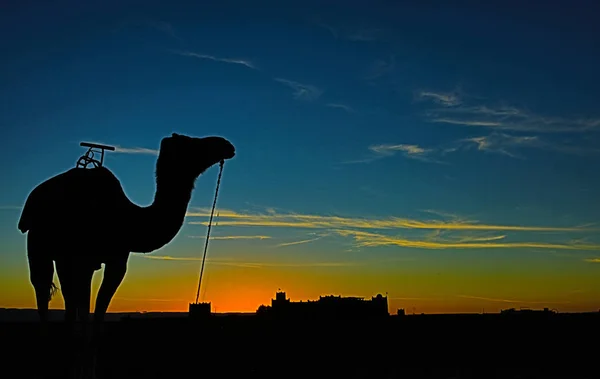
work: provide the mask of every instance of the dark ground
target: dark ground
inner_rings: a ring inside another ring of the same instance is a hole
[[[152,319],[106,323],[105,343],[98,358],[103,378],[117,379],[124,378],[282,378],[295,377],[330,378],[600,378],[599,350],[600,312],[596,314],[567,314],[535,317],[488,315],[456,316],[408,316],[368,322],[334,321],[321,323],[302,321],[276,321],[249,316],[215,317],[206,320],[168,319]],[[35,370],[45,366],[33,360],[37,339],[37,323],[1,323],[0,338],[3,352],[1,378],[32,378]],[[50,333],[53,338],[51,348],[44,348],[44,357],[52,362],[49,366],[56,378],[66,376],[58,374],[60,363],[70,354],[60,333],[64,324],[57,322],[52,324]]]

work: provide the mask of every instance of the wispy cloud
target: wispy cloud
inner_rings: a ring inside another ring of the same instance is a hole
[[[354,109],[344,104],[338,103],[329,103],[325,105],[328,107],[335,108],[343,110],[349,113],[355,113]]]
[[[474,145],[477,150],[482,151],[498,153],[515,158],[520,158],[521,156],[512,150],[527,147],[540,147],[542,143],[537,136],[514,136],[503,133],[493,133],[487,136],[482,136],[469,138],[458,141],[458,144],[463,144],[467,149]]]
[[[385,157],[393,156],[397,153],[401,153],[404,157],[433,163],[444,163],[440,161],[432,158],[431,155],[436,151],[433,149],[426,148],[413,144],[382,144],[378,145],[372,145],[368,149],[377,155]]]
[[[388,59],[379,59],[373,62],[368,69],[364,79],[368,82],[372,83],[377,80],[387,76],[391,74],[395,71],[396,65],[395,55],[393,55]]]
[[[397,246],[401,247],[427,249],[525,249],[583,251],[600,251],[600,245],[593,243],[586,243],[570,239],[565,242],[547,242],[534,238],[527,240],[521,237],[511,240],[507,233],[559,232],[564,233],[597,233],[599,229],[576,227],[548,226],[505,225],[486,224],[458,218],[447,220],[420,220],[394,217],[384,218],[356,218],[300,214],[281,214],[277,213],[261,214],[250,214],[222,210],[220,214],[219,227],[259,227],[313,229],[321,230],[325,234],[331,234],[352,239],[355,247]],[[206,210],[194,210],[186,215],[191,218],[198,217],[208,218],[210,213]],[[312,238],[279,245],[284,246],[316,241]],[[193,225],[207,225],[208,221],[189,221]],[[401,235],[411,232],[410,237]],[[429,230],[428,234],[421,234]],[[417,231],[421,235],[414,235]]]
[[[525,157],[522,153],[524,149],[538,149],[576,155],[600,154],[600,148],[573,145],[553,143],[535,135],[514,135],[494,131],[489,134],[461,139],[435,147],[424,147],[412,144],[387,144],[373,145],[368,148],[373,154],[364,158],[341,162],[345,164],[356,163],[369,163],[385,157],[390,157],[400,152],[404,157],[433,163],[448,164],[443,158],[455,153],[472,150],[500,154],[513,158],[524,159]]]
[[[544,249],[567,250],[590,251],[600,251],[600,245],[594,244],[570,244],[566,243],[562,244],[556,243],[532,242],[514,242],[510,243],[506,242],[479,241],[457,242],[439,242],[427,240],[409,239],[376,233],[362,231],[338,229],[333,231],[344,237],[352,236],[359,247],[399,246],[400,247],[428,249],[475,249],[504,248],[502,249],[516,248],[520,249],[527,248]]]
[[[314,238],[300,240],[291,242],[277,244],[276,247],[280,247],[291,246],[296,245],[309,243],[317,241],[325,237],[329,236],[329,234],[321,234]],[[313,234],[315,233],[310,233]]]
[[[176,33],[174,27],[170,23],[162,21],[158,21],[148,20],[146,22],[148,26],[160,31],[179,41],[182,41]]]
[[[16,206],[6,205],[4,206],[0,206],[0,210],[20,210],[23,208],[20,206]]]
[[[279,78],[275,78],[274,80],[287,86],[295,92],[293,94],[294,98],[304,100],[311,101],[316,100],[322,95],[322,90],[312,85],[303,84],[293,81],[287,79]]]
[[[364,264],[365,263],[344,261],[336,262],[258,262],[253,262],[222,259],[213,259],[207,258],[206,262],[213,265],[218,265],[235,267],[248,268],[286,267],[340,267],[355,266]],[[145,259],[168,261],[178,261],[189,262],[200,261],[203,259],[199,257],[178,257],[168,256],[152,255],[146,254],[148,255],[135,255],[133,256],[141,257]]]
[[[502,240],[506,238],[508,236],[504,235],[497,235],[499,236],[481,237],[469,237],[461,238],[457,241],[460,243],[479,242],[486,242]]]
[[[115,153],[132,154],[137,154],[154,155],[158,155],[159,151],[155,149],[153,149],[137,147],[128,148],[119,146],[115,146]]]
[[[271,239],[271,237],[270,236],[262,235],[231,235],[229,236],[211,236],[210,239],[213,240],[256,240],[254,239],[260,240]],[[206,236],[187,236],[190,238],[206,239]]]
[[[565,117],[541,115],[523,108],[508,105],[472,104],[467,104],[458,96],[430,91],[432,92],[421,92],[419,98],[432,100],[443,107],[426,111],[424,115],[427,121],[435,123],[441,123],[471,127],[482,127],[500,131],[536,132],[543,133],[562,133],[566,132],[579,133],[600,129],[600,117],[595,116],[589,117]]]
[[[391,157],[399,153],[405,157],[410,159],[414,159],[426,162],[435,163],[445,163],[443,162],[432,158],[432,156],[436,151],[433,149],[426,148],[412,144],[381,144],[377,145],[372,145],[367,148],[372,153],[364,158],[340,162],[343,164],[370,163],[386,157]]]
[[[369,147],[370,150],[378,154],[383,155],[389,156],[393,155],[397,152],[401,152],[407,155],[418,156],[428,153],[431,150],[420,147],[416,145],[399,144],[397,145],[374,145]]]
[[[397,217],[379,218],[355,218],[336,216],[328,216],[292,213],[286,214],[278,213],[260,214],[240,213],[230,210],[219,210],[219,226],[246,226],[285,227],[316,229],[336,229],[345,228],[368,229],[408,229],[431,230],[462,230],[536,232],[596,232],[600,229],[592,228],[549,226],[504,225],[486,224],[472,222],[433,220],[421,220]],[[196,209],[187,213],[186,217],[210,217],[210,210],[202,209]],[[190,221],[189,224],[207,225],[209,221]]]
[[[308,239],[296,241],[286,243],[282,243],[275,246],[279,247],[282,247],[295,245],[308,243],[316,241],[320,239],[321,238],[314,238],[312,239]]]
[[[514,299],[510,299],[494,298],[474,296],[464,295],[457,295],[457,297],[469,299],[481,300],[491,302],[495,302],[515,304],[567,304],[570,302],[564,302],[542,301],[520,300]]]
[[[446,107],[454,107],[460,105],[462,102],[458,94],[450,92],[421,91],[416,94],[418,99],[428,99]]]
[[[459,222],[475,222],[477,221],[469,220],[462,216],[448,212],[432,209],[424,209],[420,211],[422,212],[435,215],[443,218],[450,219],[458,223]]]
[[[515,158],[523,159],[525,157],[519,152],[525,149],[538,149],[577,155],[587,155],[596,153],[600,153],[600,149],[598,148],[568,144],[564,143],[553,143],[544,139],[539,136],[529,135],[512,135],[495,131],[488,135],[467,138],[456,141],[448,147],[440,148],[443,154],[474,148],[479,151],[496,153]]]
[[[241,65],[251,69],[259,70],[251,61],[245,59],[233,58],[228,58],[218,57],[213,55],[203,54],[187,51],[175,51],[175,53],[183,56],[194,57],[199,59],[208,60],[225,63]]]
[[[118,145],[113,145],[102,142],[91,142],[91,143],[103,145],[107,145],[115,147],[115,151],[109,153],[133,154],[152,155],[158,155],[159,151],[157,149],[153,149],[140,147],[125,147]]]
[[[499,241],[507,238],[506,234],[499,235],[494,231],[469,231],[469,233],[451,231],[449,230],[436,230],[425,235],[423,240],[430,242],[447,243],[465,243],[484,242]],[[570,244],[576,244],[575,242],[569,241]]]
[[[315,25],[319,26],[325,29],[331,34],[334,39],[337,39],[339,34],[337,29],[321,20],[321,17],[317,16],[311,18]]]

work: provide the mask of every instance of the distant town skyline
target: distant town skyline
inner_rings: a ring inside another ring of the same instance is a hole
[[[440,1],[436,8],[419,1],[310,1],[144,2],[85,2],[69,0],[60,3],[21,1],[3,5],[0,20],[2,59],[1,65],[0,172],[0,307],[33,308],[36,302],[29,279],[24,236],[16,229],[21,207],[31,189],[43,180],[74,166],[85,150],[78,145],[82,141],[116,145],[116,151],[106,153],[105,164],[119,178],[128,197],[142,206],[151,203],[155,189],[155,166],[160,140],[174,132],[194,136],[220,135],[232,141],[238,154],[225,164],[200,298],[222,312],[252,312],[279,287],[294,299],[316,299],[323,293],[368,297],[388,291],[390,310],[401,308],[427,313],[497,312],[509,307],[554,308],[564,312],[593,311],[600,309],[600,108],[600,54],[599,4],[578,5],[495,1],[458,5]],[[126,276],[108,311],[186,311],[195,298],[206,228],[219,167],[213,167],[198,179],[182,230],[172,243],[150,255],[132,254]],[[60,293],[50,304],[53,309],[64,307]],[[94,296],[102,273],[95,273]]]
[[[314,299],[291,299],[284,290],[278,289],[268,301],[263,301],[254,311],[221,311],[210,302],[189,303],[190,308],[186,311],[119,311],[108,312],[107,321],[119,321],[122,317],[131,316],[167,318],[171,317],[182,318],[194,317],[198,316],[201,318],[207,316],[207,312],[213,315],[270,315],[275,303],[290,303],[296,306],[291,308],[292,312],[297,306],[308,305],[315,305],[324,301],[331,303],[331,300],[353,301],[361,300],[367,303],[377,300],[382,297],[387,307],[387,315],[392,316],[417,315],[466,315],[487,314],[491,315],[529,313],[599,313],[600,309],[581,312],[562,312],[555,308],[541,305],[537,307],[508,307],[493,311],[480,310],[475,312],[463,312],[447,313],[439,312],[425,313],[415,307],[398,308],[392,309],[389,304],[389,298],[380,293],[369,297],[362,297],[346,296],[339,294],[323,294]],[[6,308],[0,307],[0,322],[33,321],[38,321],[37,310],[33,308]],[[62,320],[62,309],[54,308],[50,319],[57,320]],[[200,305],[194,312],[199,314],[193,316],[192,311],[192,305]],[[290,315],[294,316],[293,311]]]

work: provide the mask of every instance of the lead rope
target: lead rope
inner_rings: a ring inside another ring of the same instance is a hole
[[[203,274],[205,262],[208,246],[211,229],[214,212],[216,205],[221,178],[224,166],[224,160],[220,160],[220,169],[218,177],[217,182],[214,199],[209,220],[208,227],[203,256],[200,273],[195,303],[198,304],[198,302],[200,291]]]

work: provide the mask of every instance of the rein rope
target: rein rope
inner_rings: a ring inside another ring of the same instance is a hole
[[[206,256],[208,248],[209,239],[212,225],[213,217],[216,206],[218,194],[219,189],[223,170],[224,166],[224,160],[220,160],[220,168],[216,186],[215,194],[210,216],[205,243],[200,273],[195,303],[198,304],[198,302],[202,280],[205,263]]]

